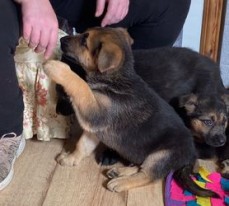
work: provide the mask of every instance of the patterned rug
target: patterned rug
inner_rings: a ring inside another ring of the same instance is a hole
[[[193,177],[194,182],[203,188],[209,189],[217,193],[220,197],[221,198],[209,198],[196,196],[192,194],[188,191],[181,188],[176,182],[173,178],[173,173],[171,172],[168,176],[166,180],[165,191],[165,205],[168,206],[228,206],[229,204],[229,179],[226,179],[222,177],[220,173],[214,172],[211,173],[202,167],[200,167],[198,173],[194,174]]]

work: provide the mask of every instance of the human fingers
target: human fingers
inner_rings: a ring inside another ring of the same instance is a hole
[[[109,1],[108,4],[107,11],[101,23],[102,28],[103,27],[107,25],[112,24],[112,22],[116,21],[115,11],[116,9],[116,13],[117,12],[118,2],[116,1]]]
[[[40,29],[36,27],[32,27],[32,29],[30,37],[28,44],[29,47],[33,49],[34,49],[36,48],[40,41],[41,30]]]
[[[117,23],[124,19],[125,15],[126,16],[128,9],[127,7],[124,7],[122,3],[119,3],[117,6],[116,10],[115,8],[116,12],[114,14],[114,18],[112,23]]]
[[[35,50],[35,52],[39,52],[37,53],[45,51],[49,42],[49,38],[50,32],[51,31],[43,30],[42,29],[39,42]]]
[[[30,42],[30,38],[32,30],[32,28],[31,24],[25,23],[23,25],[23,37],[28,44]]]
[[[45,59],[48,59],[52,54],[54,49],[55,49],[58,37],[58,33],[56,29],[52,29],[54,30],[51,30],[51,33],[48,44],[45,51],[44,55]]]
[[[117,23],[124,19],[128,12],[129,6],[129,0],[110,0],[108,3],[107,13],[106,14],[104,18],[101,23],[101,26],[104,26],[112,24]]]
[[[126,16],[128,12],[129,8],[129,2],[124,8],[120,3],[120,8],[121,6],[120,11],[120,19],[123,20]]]
[[[106,0],[97,0],[96,5],[96,11],[95,16],[98,17],[102,15],[104,11]]]

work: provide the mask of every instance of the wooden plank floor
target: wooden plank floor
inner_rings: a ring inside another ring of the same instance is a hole
[[[49,142],[42,142],[34,140],[27,140],[26,148],[22,155],[17,160],[15,164],[15,171],[13,180],[7,188],[0,192],[0,206],[109,206],[163,206],[163,202],[162,183],[160,182],[140,188],[133,189],[128,192],[118,193],[114,193],[107,190],[104,186],[107,178],[102,174],[107,167],[102,167],[96,163],[93,155],[85,160],[77,167],[63,167],[57,164],[55,160],[56,155],[60,153],[63,148],[63,140],[54,139]]]

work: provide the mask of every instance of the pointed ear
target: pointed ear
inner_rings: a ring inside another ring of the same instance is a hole
[[[229,111],[229,94],[223,94],[221,97],[225,103],[227,110],[228,113]]]
[[[196,105],[197,107],[197,102],[198,98],[197,95],[193,94],[188,94],[190,95],[185,95],[180,97],[179,100],[179,105],[180,107],[184,107],[187,113],[189,114],[195,111]]]
[[[117,45],[111,42],[102,42],[100,48],[98,55],[97,62],[98,68],[101,73],[111,70],[114,70],[119,69],[123,61],[123,55],[124,55],[121,48]]]

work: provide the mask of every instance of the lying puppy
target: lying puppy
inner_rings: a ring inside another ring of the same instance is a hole
[[[225,135],[228,123],[229,101],[228,91],[225,89],[221,79],[219,66],[208,58],[186,48],[156,48],[158,49],[146,50],[139,50],[134,52],[135,64],[135,70],[159,95],[174,107],[191,130],[196,141],[196,146],[198,150],[198,154],[199,158],[208,158],[216,155],[222,168],[222,173],[224,177],[229,177],[229,144],[227,138],[229,134]]]
[[[138,75],[140,75],[147,84],[152,88],[165,100],[173,106],[185,122],[187,127],[191,130],[195,140],[199,158],[209,158],[216,156],[222,169],[221,172],[223,176],[229,178],[229,145],[227,142],[227,136],[225,133],[228,124],[229,98],[228,91],[226,91],[222,82],[220,74],[220,69],[218,65],[208,58],[186,48],[156,48],[158,49],[144,50],[134,50],[135,69]],[[110,155],[110,152],[106,152],[102,160],[104,162],[115,162],[116,156]]]
[[[178,112],[180,107],[184,107],[186,116],[184,118],[192,131],[195,138],[213,147],[219,147],[225,145],[226,139],[225,130],[227,126],[227,107],[229,107],[229,95],[227,94],[221,79],[219,66],[208,58],[186,48],[156,48],[158,49],[146,50],[138,50],[134,52],[135,64],[135,70],[160,96],[172,105]]]
[[[84,132],[76,146],[76,150],[70,154],[63,153],[59,156],[58,161],[61,165],[67,165],[71,166],[79,164],[82,159],[90,154],[96,147],[100,141],[117,152],[126,159],[137,165],[133,167],[112,168],[107,174],[111,180],[107,183],[108,190],[119,192],[147,184],[158,179],[166,177],[170,171],[174,170],[176,180],[196,195],[205,196],[217,196],[214,192],[201,188],[193,182],[190,176],[194,164],[196,160],[196,154],[192,136],[172,107],[161,98],[135,73],[133,63],[133,57],[131,47],[132,40],[126,30],[118,28],[93,28],[80,35],[73,37],[69,36],[61,39],[61,45],[64,53],[77,61],[85,70],[87,74],[87,83],[71,70],[69,66],[59,61],[50,61],[45,64],[45,71],[50,78],[62,86],[71,99],[74,110],[80,124],[84,130]]]

